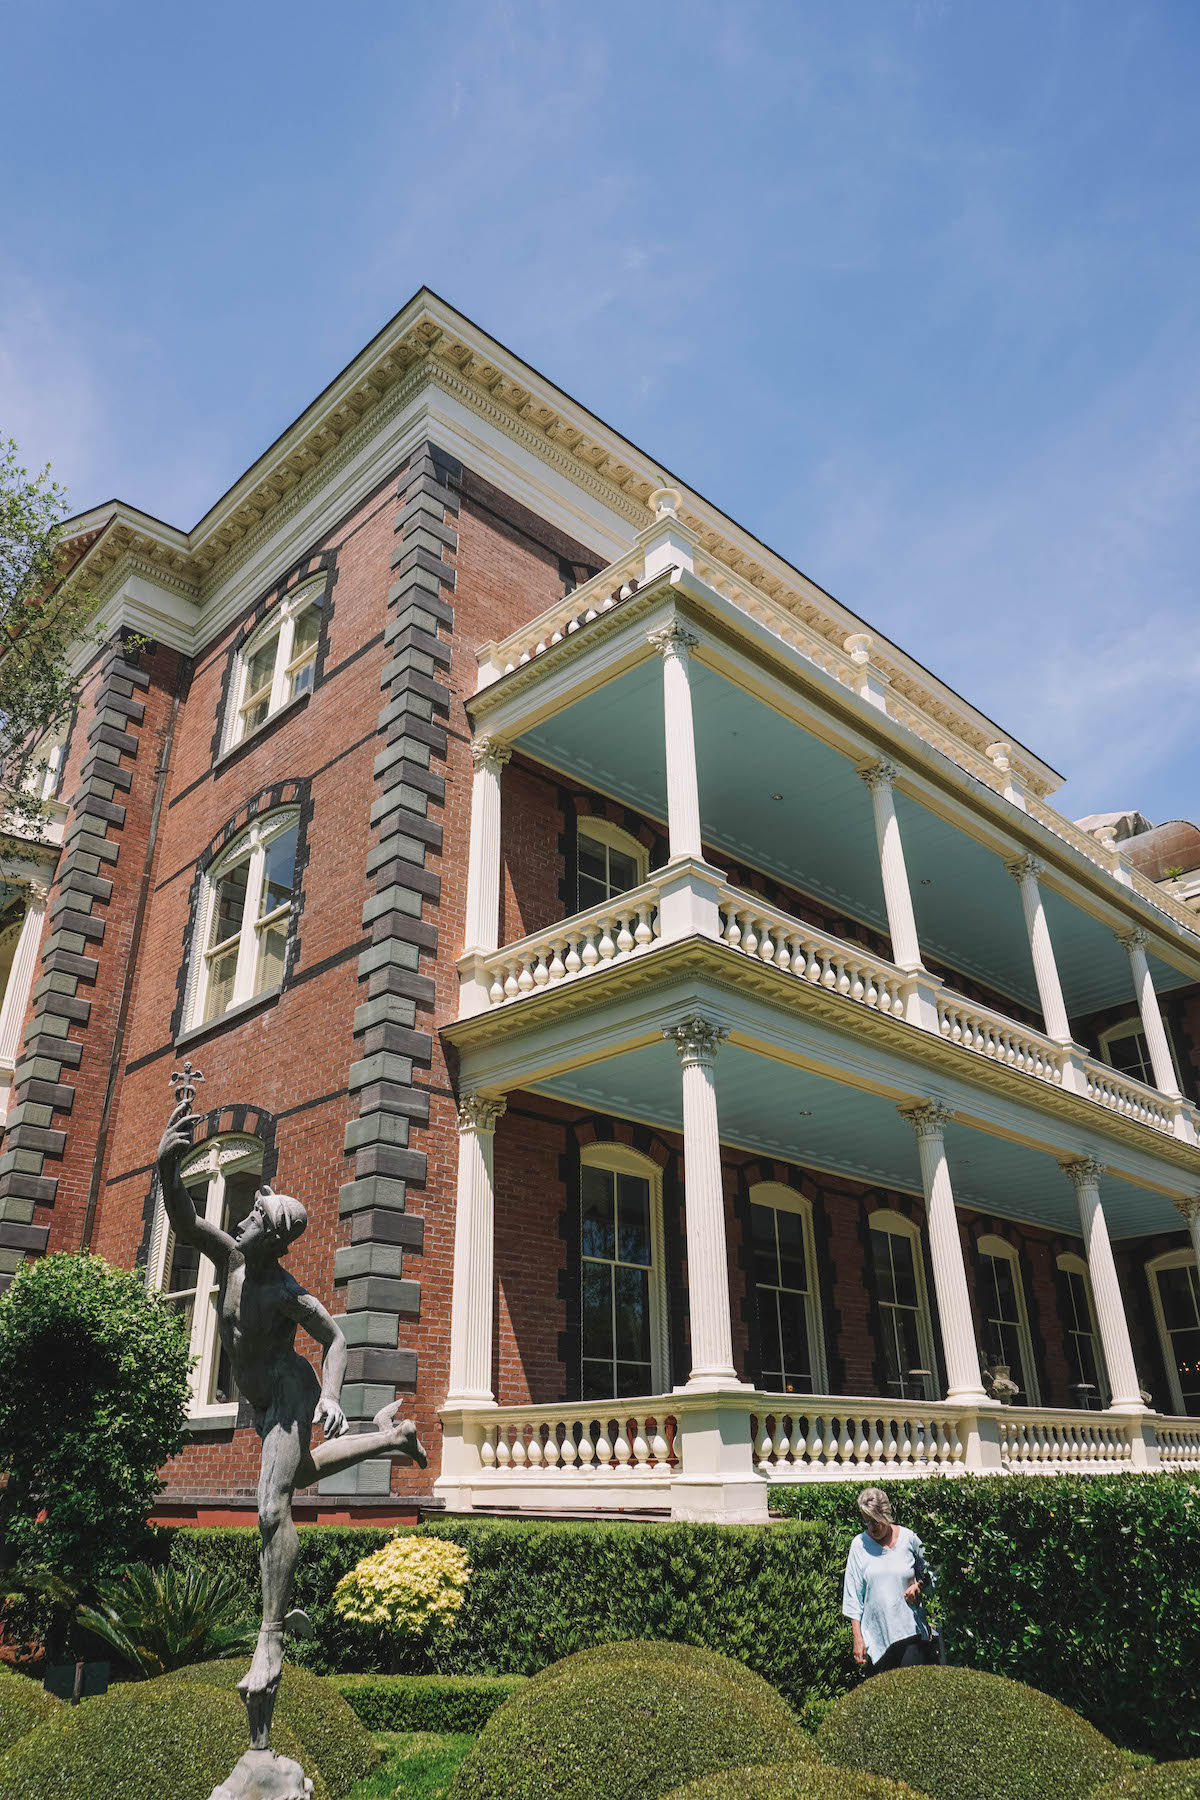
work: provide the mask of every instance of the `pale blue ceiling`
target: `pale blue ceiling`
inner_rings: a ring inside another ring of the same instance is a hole
[[[715,1063],[718,1112],[723,1140],[803,1166],[833,1170],[876,1184],[921,1193],[915,1135],[889,1100],[777,1062],[736,1046],[724,1045]],[[1053,1157],[953,1122],[946,1130],[947,1155],[956,1199],[960,1204],[1078,1235],[1079,1221],[1074,1190]],[[682,1131],[681,1076],[675,1048],[665,1041],[541,1083],[535,1091],[605,1112]],[[1125,1237],[1183,1229],[1172,1201],[1113,1176],[1105,1176],[1101,1194],[1111,1235]]]
[[[883,930],[887,928],[869,792],[849,760],[713,671],[693,661],[692,685],[703,832],[708,844]],[[956,968],[1035,1010],[1038,1002],[1018,889],[994,854],[903,794],[896,797],[921,944],[929,958]],[[661,664],[656,657],[635,666],[520,737],[521,749],[661,820],[666,810]],[[1075,1016],[1134,1000],[1127,956],[1105,928],[1050,893],[1047,905],[1069,1013]],[[1187,978],[1153,958],[1154,977],[1162,990],[1187,984]]]

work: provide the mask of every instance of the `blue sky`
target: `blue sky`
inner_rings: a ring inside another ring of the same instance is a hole
[[[1200,815],[1200,642],[1195,605],[1200,554],[1200,7],[1129,0],[865,0],[573,6],[554,0],[446,0],[436,6],[211,1],[199,8],[45,1],[7,14],[0,318],[0,426],[35,464],[50,459],[79,510],[113,494],[187,527],[421,284],[426,282],[905,646],[1070,777],[1060,800],[1071,813],[1137,805],[1153,819]]]

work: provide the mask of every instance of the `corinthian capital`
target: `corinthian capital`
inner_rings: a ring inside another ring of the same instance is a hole
[[[476,770],[485,769],[494,774],[498,775],[503,766],[509,762],[512,754],[511,747],[497,739],[485,735],[473,740],[471,747],[472,763]]]
[[[504,1097],[490,1096],[472,1092],[461,1096],[458,1113],[458,1129],[460,1134],[473,1133],[493,1133],[499,1119],[505,1111],[507,1103]]]
[[[903,1104],[898,1107],[899,1114],[913,1127],[918,1141],[942,1137],[945,1127],[954,1117],[953,1111],[941,1101],[930,1100]]]
[[[648,634],[648,640],[660,653],[665,659],[669,656],[683,656],[698,647],[700,641],[698,637],[687,629],[678,618],[672,618],[666,625]]]
[[[27,879],[25,883],[28,899],[28,904],[40,908],[44,908],[48,901],[50,889],[49,883],[32,877]]]
[[[863,768],[858,769],[857,774],[873,793],[879,789],[890,788],[898,777],[899,771],[895,764],[885,759],[881,759]]]
[[[1175,1198],[1175,1206],[1189,1226],[1200,1216],[1200,1195]]]
[[[1148,933],[1140,927],[1134,927],[1129,929],[1117,931],[1115,935],[1120,943],[1131,953],[1139,950],[1144,952],[1147,948],[1149,941]]]
[[[692,1063],[711,1064],[721,1043],[729,1036],[728,1029],[697,1015],[685,1019],[672,1026],[663,1028],[663,1037],[674,1042],[681,1062],[685,1067]]]
[[[1078,1191],[1086,1187],[1098,1187],[1101,1178],[1105,1172],[1105,1165],[1092,1155],[1078,1158],[1060,1160],[1060,1167]]]
[[[1043,873],[1043,866],[1039,860],[1031,854],[1024,854],[1005,860],[1004,867],[1017,883],[1028,877],[1038,878]]]

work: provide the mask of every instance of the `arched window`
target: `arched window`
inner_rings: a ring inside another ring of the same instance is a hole
[[[245,643],[238,655],[232,686],[231,721],[225,738],[230,749],[253,734],[273,715],[313,687],[321,622],[321,604],[327,578],[323,575],[315,582],[305,583],[279,601]]]
[[[1157,1086],[1148,1045],[1140,1018],[1133,1017],[1113,1026],[1099,1034],[1099,1048],[1103,1060],[1116,1070],[1152,1087]],[[1179,1074],[1177,1057],[1168,1022],[1164,1017],[1163,1024],[1177,1079]]]
[[[577,819],[577,859],[578,911],[584,912],[642,884],[647,878],[649,851],[632,835],[602,817],[583,816]]]
[[[820,1293],[817,1275],[811,1204],[805,1197],[781,1183],[763,1182],[750,1187],[751,1246],[760,1349],[760,1377],[763,1390],[778,1393],[822,1393],[827,1391]]]
[[[225,1012],[279,986],[284,972],[295,872],[300,811],[294,807],[267,814],[247,827],[208,869],[202,879],[198,901],[190,1001],[186,1015],[187,1027],[193,1028],[221,1017]]]
[[[1101,1409],[1108,1405],[1109,1388],[1096,1317],[1089,1270],[1085,1258],[1073,1253],[1062,1253],[1056,1260],[1065,1285],[1069,1308],[1067,1317],[1069,1358],[1072,1372],[1072,1393],[1081,1409]]]
[[[596,1143],[582,1150],[580,1209],[582,1399],[604,1399],[656,1393],[664,1390],[667,1376],[666,1303],[663,1272],[661,1170],[651,1159],[622,1145]]]
[[[1200,1416],[1200,1273],[1194,1252],[1189,1248],[1162,1255],[1147,1263],[1147,1272],[1174,1411],[1178,1415]]]
[[[979,1260],[979,1287],[978,1300],[983,1328],[982,1355],[988,1368],[1004,1363],[1018,1389],[1018,1404],[1038,1405],[1040,1394],[1029,1328],[1018,1253],[1014,1246],[998,1236],[986,1235],[979,1238],[976,1249]]]
[[[869,1217],[873,1265],[879,1306],[887,1391],[896,1398],[931,1400],[937,1398],[934,1352],[924,1272],[919,1227],[896,1210],[880,1209]]]
[[[229,1424],[237,1414],[237,1395],[217,1330],[216,1304],[217,1282],[213,1263],[194,1248],[175,1239],[160,1196],[148,1264],[149,1284],[163,1291],[188,1336],[193,1361],[189,1416],[194,1423],[217,1426]],[[257,1138],[239,1135],[213,1138],[200,1145],[181,1162],[180,1173],[200,1215],[231,1234],[249,1210],[261,1181],[263,1146]]]

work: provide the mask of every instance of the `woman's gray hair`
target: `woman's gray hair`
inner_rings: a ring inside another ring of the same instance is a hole
[[[877,1487],[870,1487],[863,1490],[858,1497],[857,1504],[861,1515],[868,1521],[890,1524],[894,1522],[891,1504],[885,1491]]]

